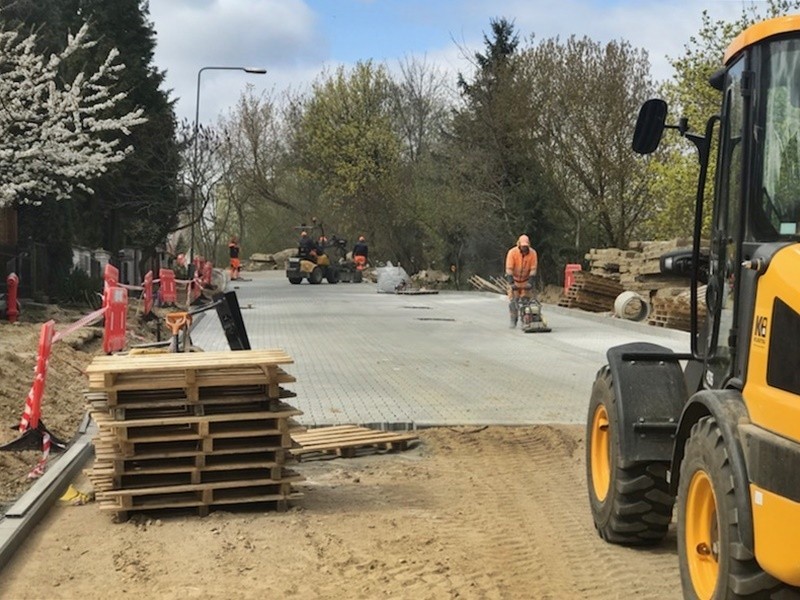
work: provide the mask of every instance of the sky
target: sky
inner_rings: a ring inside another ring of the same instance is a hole
[[[679,57],[688,39],[700,30],[702,10],[707,10],[713,18],[734,19],[750,0],[204,0],[149,0],[150,14],[156,33],[157,44],[154,63],[166,73],[166,87],[177,100],[176,111],[178,118],[193,122],[199,108],[199,123],[209,123],[233,109],[242,92],[251,84],[255,93],[305,89],[326,69],[352,65],[361,60],[381,61],[394,71],[402,59],[418,57],[444,71],[454,83],[457,72],[470,73],[471,67],[468,56],[483,49],[483,35],[490,30],[490,19],[504,17],[513,22],[521,39],[544,40],[552,37],[587,36],[600,42],[623,39],[648,52],[654,78],[663,80],[672,74],[667,57]],[[200,76],[198,106],[198,70],[211,66],[264,68],[267,75],[250,74],[236,70],[204,70]]]

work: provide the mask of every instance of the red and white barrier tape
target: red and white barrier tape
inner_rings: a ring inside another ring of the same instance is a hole
[[[116,286],[121,287],[130,291],[143,291],[145,287],[141,286],[136,286],[127,284],[117,283]]]
[[[49,433],[44,433],[42,437],[43,444],[42,445],[42,456],[39,460],[34,468],[28,473],[27,477],[30,479],[35,479],[40,477],[44,474],[51,447],[51,439]]]
[[[91,324],[101,319],[104,315],[108,307],[103,307],[83,317],[62,331],[56,333],[53,338],[53,344],[71,333],[83,327]]]

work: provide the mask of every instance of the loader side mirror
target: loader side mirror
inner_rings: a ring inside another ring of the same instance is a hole
[[[650,99],[645,102],[640,109],[633,138],[632,148],[636,152],[643,155],[650,154],[656,150],[660,142],[665,126],[665,122],[667,111],[667,105],[665,101],[660,99]]]
[[[678,249],[665,254],[660,257],[660,270],[661,274],[674,276],[691,277],[693,268],[692,261],[692,249]],[[709,258],[707,250],[701,248],[697,276],[700,283],[704,284],[708,282],[708,278]]]

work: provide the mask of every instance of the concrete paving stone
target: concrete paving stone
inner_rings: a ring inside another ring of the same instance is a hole
[[[688,349],[688,334],[545,304],[544,315],[553,329],[551,333],[527,334],[507,328],[507,301],[497,294],[468,291],[415,296],[376,293],[375,284],[289,284],[282,271],[247,273],[251,281],[234,283],[252,348],[282,348],[295,360],[284,368],[298,379],[287,387],[298,394],[290,402],[305,413],[297,420],[311,426],[351,423],[413,423],[419,426],[554,423],[584,423],[592,383],[609,347],[633,341],[650,341],[682,352]],[[209,311],[191,332],[194,344],[208,350],[227,350],[227,342],[215,313]]]

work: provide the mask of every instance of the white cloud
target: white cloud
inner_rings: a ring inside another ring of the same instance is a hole
[[[284,79],[287,72],[301,72],[316,68],[327,52],[324,34],[319,29],[315,15],[302,0],[150,0],[150,15],[155,25],[157,44],[154,63],[167,71],[167,87],[174,90],[173,96],[179,97],[177,111],[179,118],[194,119],[198,70],[206,66],[247,66],[267,68],[267,76],[251,75],[239,72],[205,71],[202,75],[200,101],[200,121],[208,121],[231,106],[249,82],[260,89],[270,88]]]
[[[200,107],[201,122],[207,122],[230,110],[248,84],[254,85],[256,92],[267,89],[278,91],[307,86],[327,67],[337,66],[325,27],[346,27],[346,23],[317,16],[306,0],[150,0],[151,16],[156,26],[157,38],[156,65],[168,70],[167,84],[180,99],[177,108],[179,118],[194,119],[197,70],[207,65],[264,67],[269,71],[266,76],[214,71],[203,72]],[[386,64],[395,72],[397,61],[407,56],[422,57],[448,74],[453,85],[457,72],[470,72],[471,66],[464,53],[469,55],[483,48],[483,34],[489,30],[490,19],[502,16],[514,21],[521,36],[535,35],[535,41],[557,36],[585,35],[602,42],[623,38],[649,53],[654,79],[665,79],[672,74],[667,58],[680,56],[686,43],[700,28],[702,11],[707,8],[714,18],[733,19],[742,11],[742,0],[561,0],[557,2],[522,0],[453,0],[445,4],[418,5],[412,17],[426,24],[432,23],[443,33],[434,46],[421,47],[409,33],[407,49]],[[363,60],[383,53],[379,47],[354,48]],[[396,27],[400,24],[375,22],[374,27]],[[363,0],[366,8],[375,0]]]

